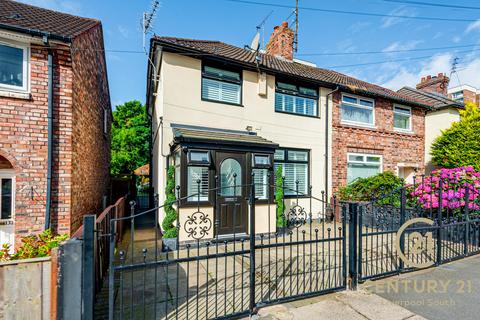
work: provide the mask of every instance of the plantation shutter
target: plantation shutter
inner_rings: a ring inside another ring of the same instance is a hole
[[[187,191],[188,201],[198,201],[196,200],[204,201],[208,201],[208,186],[209,188],[208,179],[208,167],[202,167],[188,166],[187,183]],[[197,180],[200,180],[200,199],[198,196],[198,185]]]

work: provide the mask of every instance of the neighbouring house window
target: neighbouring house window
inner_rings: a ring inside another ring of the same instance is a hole
[[[463,104],[464,98],[463,91],[460,91],[452,93],[452,99],[458,102],[462,102]]]
[[[411,108],[402,106],[394,106],[394,128],[401,131],[410,131],[412,130],[412,126],[411,122],[412,116]]]
[[[374,126],[375,122],[374,115],[374,101],[370,99],[364,98],[348,95],[342,95],[341,112],[341,121],[345,123],[357,124],[362,125],[370,126]]]
[[[281,82],[276,82],[275,103],[275,111],[280,112],[284,112],[309,116],[317,116],[318,94],[318,90],[313,88],[309,88]]]
[[[202,75],[202,91],[201,89],[202,99],[207,100],[227,103],[241,105],[241,93],[242,81],[240,72],[227,70],[215,67],[204,65]]]
[[[285,189],[284,194],[288,196],[297,196],[297,186],[296,182],[298,181],[298,195],[303,196],[308,194],[309,174],[309,150],[280,149],[275,152],[274,159],[274,167],[276,171],[279,166],[282,166],[283,175],[284,177]]]
[[[352,182],[358,178],[366,178],[382,172],[382,157],[377,155],[364,154],[348,153],[347,157],[348,157],[347,182],[348,183]]]
[[[13,45],[0,42],[0,88],[5,89],[24,91],[28,90],[28,47],[19,45]]]
[[[187,194],[189,202],[200,201],[208,201],[209,176],[209,168],[205,166],[187,166]]]
[[[0,178],[0,209],[1,211],[0,220],[5,220],[12,219],[13,215],[13,178]]]

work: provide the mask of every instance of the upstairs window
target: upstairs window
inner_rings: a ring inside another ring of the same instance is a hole
[[[348,95],[342,95],[341,112],[341,121],[344,123],[356,124],[366,126],[374,126],[375,121],[374,116],[374,101],[370,99],[364,98]]]
[[[212,66],[204,65],[202,75],[202,98],[203,100],[220,102],[239,105],[241,104],[241,93],[242,81],[240,72],[222,69]]]
[[[0,42],[0,89],[14,90],[21,91],[26,91],[28,87],[27,83],[28,79],[28,49],[26,46],[6,44]]]
[[[408,132],[412,130],[412,126],[411,122],[412,116],[411,108],[403,106],[394,106],[394,129],[400,131],[406,131]]]
[[[317,89],[294,85],[282,82],[276,82],[275,107],[275,111],[280,112],[284,112],[308,116],[318,116],[318,93]]]

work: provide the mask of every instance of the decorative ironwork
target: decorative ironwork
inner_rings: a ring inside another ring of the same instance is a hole
[[[307,223],[307,214],[303,207],[299,206],[300,205],[296,205],[291,208],[290,207],[288,218],[288,225],[297,228]]]
[[[204,238],[212,227],[212,222],[210,218],[204,213],[200,211],[195,211],[192,215],[188,216],[186,221],[184,225],[184,229],[186,232],[188,237],[190,237],[196,240],[199,240]]]

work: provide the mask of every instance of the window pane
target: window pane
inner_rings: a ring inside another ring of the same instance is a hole
[[[269,165],[270,163],[270,161],[269,156],[265,155],[255,155],[254,158],[254,164],[257,165]]]
[[[284,102],[283,111],[294,113],[294,96],[287,95],[283,95],[283,104]]]
[[[222,81],[204,78],[202,80],[202,98],[212,100],[225,102],[239,104],[240,102],[241,85],[223,82]]]
[[[365,161],[370,162],[377,162],[379,163],[380,161],[380,157],[374,156],[367,156],[367,160]]]
[[[368,124],[373,124],[373,110],[370,110],[343,104],[342,107],[342,120],[357,122]]]
[[[350,163],[348,164],[347,177],[347,183],[351,183],[353,181],[358,178],[366,178],[374,175],[380,173],[380,165],[370,164],[365,164]]]
[[[410,118],[409,114],[408,116],[401,114],[394,113],[394,127],[399,129],[410,130]]]
[[[276,150],[274,156],[274,160],[284,160],[285,158],[285,150]]]
[[[198,201],[196,200],[204,201],[208,201],[208,168],[204,167],[195,167],[189,166],[187,170],[188,175],[187,176],[188,181],[187,182],[187,196],[189,196],[188,201]],[[200,187],[200,193],[198,192]],[[200,183],[197,181],[200,180]],[[200,197],[197,195],[200,194]]]
[[[265,169],[253,169],[254,176],[255,190],[255,197],[259,199],[267,199],[269,184],[267,175],[269,170]]]
[[[362,162],[364,161],[364,156],[360,155],[349,155],[349,161],[353,161]]]
[[[12,47],[4,45],[0,45],[0,84],[4,84],[14,86],[23,87],[23,49],[17,48]]]
[[[312,116],[316,115],[316,107],[317,101],[312,99],[305,99],[306,105],[306,114],[308,115],[312,115]]]
[[[12,179],[1,179],[1,219],[8,219],[12,218]]]
[[[373,102],[365,100],[360,99],[360,105],[361,105],[369,107],[373,107]]]
[[[297,97],[295,100],[295,113],[301,114],[305,114],[305,98]]]
[[[242,181],[242,172],[240,163],[234,159],[227,159],[222,162],[220,169],[220,194],[223,196],[241,196],[242,192],[242,187],[241,189]]]
[[[352,97],[347,96],[343,96],[342,99],[345,102],[352,103],[356,104],[357,103],[357,99]]]
[[[301,94],[308,95],[313,97],[317,97],[317,91],[314,89],[307,88],[301,87],[300,86],[299,90]]]
[[[308,152],[302,151],[297,151],[289,150],[288,153],[288,160],[293,161],[308,161]]]
[[[291,95],[280,93],[277,92],[275,96],[275,111],[281,111],[299,114],[316,116],[317,100],[302,97],[298,97]]]
[[[395,113],[400,113],[405,115],[409,115],[411,114],[411,110],[407,108],[397,107],[395,107],[394,110]]]
[[[204,70],[207,75],[213,76],[225,79],[239,81],[240,79],[240,75],[238,72],[230,71],[212,67],[206,66],[205,66]]]
[[[277,82],[277,87],[281,89],[293,91],[297,91],[297,87],[294,85],[289,84],[281,82]]]
[[[282,165],[285,178],[285,195],[297,195],[297,186],[296,181],[298,181],[298,195],[301,196],[307,194],[307,180],[308,168],[307,164],[293,163],[283,163]]]
[[[203,152],[199,151],[191,151],[190,154],[190,161],[201,162],[209,162],[208,152],[207,151]]]

